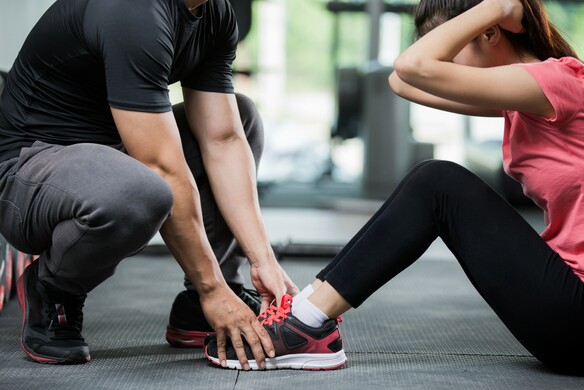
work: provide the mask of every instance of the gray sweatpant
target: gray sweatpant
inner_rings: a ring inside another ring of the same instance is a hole
[[[172,192],[166,182],[157,174],[141,163],[113,147],[87,143],[64,146],[37,142],[30,147],[23,148],[19,157],[0,163],[0,233],[17,249],[26,253],[39,254],[39,277],[44,283],[71,294],[83,294],[90,291],[113,274],[120,261],[144,248],[168,216],[172,206]],[[239,252],[234,239],[215,203],[203,165],[199,148],[187,124],[183,104],[172,107],[179,126],[186,159],[198,185],[206,231],[227,283],[242,284],[243,280],[239,270],[245,259]],[[255,105],[243,95],[236,95],[245,132],[257,165],[263,149],[263,126]],[[187,288],[193,287],[186,281]]]

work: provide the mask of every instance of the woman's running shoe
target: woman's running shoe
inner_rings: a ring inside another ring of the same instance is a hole
[[[285,295],[279,307],[272,305],[258,317],[272,339],[275,350],[275,357],[266,359],[266,369],[276,369],[331,370],[340,368],[347,363],[347,358],[343,349],[343,344],[338,319],[328,319],[318,329],[305,325],[291,314],[292,300],[291,295]],[[217,349],[216,337],[210,337],[206,339],[205,356],[214,364],[220,366]],[[228,342],[227,355],[227,368],[242,369],[232,344]],[[260,369],[247,343],[245,343],[245,349],[250,367],[254,370]]]

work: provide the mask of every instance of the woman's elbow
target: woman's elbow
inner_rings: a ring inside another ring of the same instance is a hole
[[[392,71],[388,78],[388,83],[390,87],[393,91],[394,92],[399,95],[399,78],[396,73],[395,71],[396,70]]]
[[[423,75],[423,68],[424,68],[422,59],[416,56],[409,55],[407,56],[402,55],[397,58],[394,63],[394,71],[396,75],[401,81],[409,84],[416,79]]]
[[[399,77],[395,70],[389,75],[388,80],[388,82],[390,87],[395,94],[401,97],[404,97],[406,93],[407,85],[407,84],[402,81]]]

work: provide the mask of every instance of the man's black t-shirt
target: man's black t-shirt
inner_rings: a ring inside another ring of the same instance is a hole
[[[0,161],[17,156],[21,148],[30,145],[37,140],[55,144],[70,144],[86,142],[120,146],[121,140],[114,123],[110,108],[149,112],[166,112],[172,110],[167,85],[180,81],[183,87],[212,92],[233,93],[231,64],[234,60],[238,34],[235,16],[228,0],[210,0],[202,6],[201,16],[194,16],[186,7],[183,0],[57,0],[32,29],[15,61],[0,100]]]

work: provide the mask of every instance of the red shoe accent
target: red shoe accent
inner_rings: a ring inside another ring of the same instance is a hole
[[[19,304],[21,308],[22,312],[22,326],[21,333],[23,333],[26,319],[26,314],[27,308],[25,295],[24,290],[24,276],[21,275],[18,280],[17,285],[17,289]],[[21,336],[20,343],[21,347],[26,354],[32,359],[40,363],[58,363],[58,360],[35,355],[26,348]]]
[[[25,254],[19,251],[17,251],[16,256],[17,256],[16,265],[16,274],[18,278],[22,275],[27,265],[26,256]]]
[[[188,331],[175,328],[169,325],[166,332],[166,339],[168,343],[176,347],[186,348],[199,347],[203,347],[205,339],[208,335],[214,335],[214,332]]]
[[[25,292],[25,278],[22,274],[17,281],[17,293],[20,306],[22,311],[22,322],[20,342],[21,347],[24,352],[32,359],[40,363],[49,364],[59,364],[64,361],[57,359],[35,354],[27,349],[24,343],[23,338],[24,330],[28,308],[27,307]],[[91,356],[88,354],[84,357],[87,362],[91,361]]]
[[[4,285],[0,285],[0,313],[3,310],[4,304],[5,291],[5,287]]]

